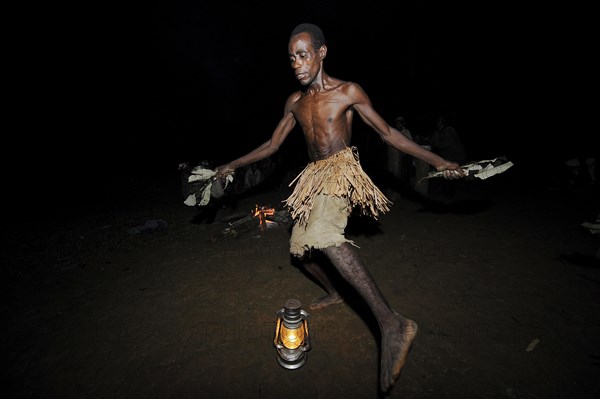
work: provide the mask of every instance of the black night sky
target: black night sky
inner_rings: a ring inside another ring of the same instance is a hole
[[[264,2],[213,2],[180,0],[175,3],[149,2],[143,8],[131,7],[89,10],[69,19],[68,28],[53,20],[51,32],[41,36],[43,67],[31,75],[33,90],[24,94],[39,111],[28,113],[33,130],[16,138],[23,150],[18,165],[11,162],[7,172],[19,191],[30,184],[22,176],[33,176],[41,164],[54,178],[37,182],[39,189],[60,192],[80,189],[117,176],[172,171],[181,160],[225,162],[249,151],[269,137],[281,115],[286,97],[299,87],[289,66],[286,49],[290,30],[298,23],[310,21],[319,24],[325,32],[329,50],[325,68],[331,76],[359,83],[367,91],[376,109],[389,121],[402,113],[414,134],[431,131],[431,118],[441,112],[451,113],[472,161],[505,155],[515,161],[568,158],[577,151],[595,149],[596,135],[585,122],[590,113],[587,73],[592,69],[591,30],[589,10],[505,3],[457,4],[453,2],[373,1],[354,4],[340,1]],[[366,147],[381,140],[357,118],[354,129],[355,144]],[[305,151],[299,130],[289,138],[280,151],[302,157]]]

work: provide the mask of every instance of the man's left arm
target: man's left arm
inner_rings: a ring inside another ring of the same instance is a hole
[[[438,171],[452,171],[452,173],[445,173],[443,177],[450,178],[455,178],[464,176],[464,172],[457,163],[451,162],[424,148],[405,136],[386,122],[373,107],[369,97],[359,85],[354,84],[348,89],[347,93],[353,101],[353,107],[364,122],[379,134],[385,142],[398,150],[411,155],[424,161],[431,165]]]

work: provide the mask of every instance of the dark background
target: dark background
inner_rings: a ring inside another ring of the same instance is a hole
[[[185,2],[147,2],[142,5],[62,6],[41,5],[32,16],[23,13],[23,28],[15,33],[26,41],[15,47],[15,71],[9,75],[16,88],[9,97],[9,131],[3,169],[9,189],[5,199],[30,207],[38,204],[67,203],[80,193],[97,195],[110,180],[174,171],[181,161],[211,160],[219,164],[241,155],[268,139],[281,115],[286,97],[299,87],[290,68],[287,55],[288,34],[297,23],[310,21],[319,24],[325,32],[329,50],[324,69],[334,77],[357,82],[367,91],[376,109],[391,123],[396,115],[404,115],[413,135],[433,130],[433,117],[441,112],[450,113],[472,161],[506,154],[523,173],[585,153],[597,152],[597,134],[590,122],[596,93],[588,72],[593,71],[591,10],[575,6],[539,6],[514,3],[454,4],[447,2],[366,2],[353,5],[346,2]],[[364,160],[381,159],[381,139],[357,118],[353,136]],[[280,149],[284,158],[306,161],[302,134],[297,130]]]

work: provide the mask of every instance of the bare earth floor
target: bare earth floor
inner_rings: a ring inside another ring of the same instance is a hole
[[[248,212],[257,204],[278,207],[289,192],[288,186],[273,187],[239,198],[235,206],[220,209],[215,223],[198,221],[198,209],[183,205],[176,174],[118,182],[109,191],[120,195],[101,197],[97,204],[7,226],[3,232],[2,369],[4,392],[15,398],[378,398],[378,326],[360,299],[345,287],[346,302],[313,313],[307,307],[312,299],[325,293],[292,262],[288,253],[288,230],[284,224],[267,230],[253,229],[233,238],[209,240],[228,226],[219,220],[229,214]],[[600,246],[599,237],[580,226],[599,212],[594,190],[554,190],[542,187],[529,188],[507,175],[480,182],[461,182],[450,199],[433,192],[428,199],[402,195],[395,199],[393,209],[376,222],[353,216],[347,234],[361,247],[358,251],[393,308],[419,323],[420,329],[400,379],[388,397],[397,398],[597,398],[600,394],[600,269],[595,254]],[[299,299],[308,312],[313,345],[305,365],[295,371],[278,366],[272,341],[276,312],[289,297]],[[154,218],[166,221],[169,227],[146,234],[131,234],[128,230]]]

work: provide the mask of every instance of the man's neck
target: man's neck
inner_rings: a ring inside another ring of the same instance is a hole
[[[325,73],[323,69],[321,69],[321,70],[317,76],[314,80],[310,85],[307,91],[311,95],[315,95],[326,90],[327,83],[329,79],[329,76]]]

